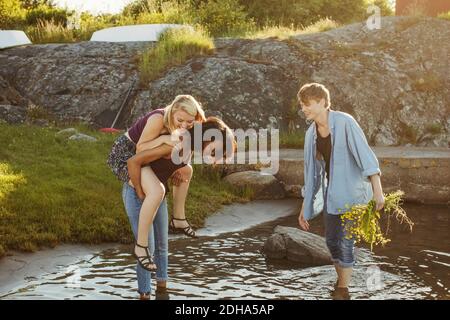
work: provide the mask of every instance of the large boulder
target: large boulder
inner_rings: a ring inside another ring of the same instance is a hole
[[[26,112],[25,108],[20,106],[6,105],[1,105],[0,103],[0,120],[10,124],[18,124],[23,123],[26,119]]]
[[[31,100],[35,105],[54,115],[61,120],[79,120],[95,124],[102,127],[110,127],[126,95],[134,80],[138,78],[136,58],[149,43],[133,43],[80,42],[72,44],[51,44],[33,45],[2,50],[0,54],[0,76],[14,85],[14,89],[25,99]],[[129,109],[123,111],[126,119],[129,115]],[[133,94],[138,91],[134,89]]]
[[[283,127],[284,118],[295,97],[295,91],[297,87],[296,81],[279,65],[243,58],[223,55],[221,56],[201,57],[190,60],[186,65],[170,69],[165,76],[148,84],[149,92],[143,91],[137,96],[132,116],[136,118],[146,112],[151,108],[156,108],[167,105],[178,94],[189,93],[195,96],[202,104],[208,115],[217,116],[223,119],[231,128],[278,128]]]
[[[308,267],[332,264],[331,257],[324,238],[313,233],[303,231],[297,228],[282,226],[277,226],[274,230],[274,232],[265,242],[262,249],[263,252],[268,259],[285,260],[295,263],[303,267]],[[354,252],[356,263],[362,263],[373,262],[373,256],[371,252],[365,248],[355,247]]]
[[[313,233],[304,231],[296,228],[277,226],[275,229],[273,234],[268,238],[264,244],[263,251],[266,257],[273,259],[285,259],[307,266],[316,266],[332,264],[331,257],[325,242],[324,238]]]
[[[306,129],[306,123],[301,117],[294,117],[290,109],[296,106],[296,94],[300,84],[313,81],[324,83],[330,90],[334,109],[351,113],[361,125],[371,145],[408,145],[449,147],[450,125],[450,60],[447,55],[450,50],[450,22],[442,19],[407,17],[384,17],[379,30],[368,30],[365,23],[358,23],[321,33],[299,35],[286,40],[272,39],[215,39],[216,53],[212,56],[194,58],[179,66],[171,68],[160,78],[147,83],[142,83],[132,91],[128,104],[118,122],[118,128],[126,128],[137,118],[152,109],[167,105],[179,93],[193,94],[204,106],[207,114],[219,116],[234,128],[265,128],[269,127]],[[137,58],[149,43],[116,43],[82,42],[73,44],[57,44],[35,45],[5,49],[0,52],[0,104],[25,106],[29,101],[62,119],[83,120],[106,128],[111,125],[133,81],[139,78]]]
[[[254,199],[262,200],[267,199],[282,199],[285,197],[285,193],[282,184],[272,175],[258,171],[244,171],[240,172],[236,172],[229,175],[224,178],[225,181],[238,188],[242,188],[247,187],[254,192]]]
[[[291,227],[277,226],[274,231],[274,232],[266,241],[263,247],[263,251],[267,258],[274,259],[285,259],[307,266],[315,266],[333,264],[324,238],[315,234]]]

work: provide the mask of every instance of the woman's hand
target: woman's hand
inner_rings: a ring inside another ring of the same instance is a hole
[[[376,192],[375,194],[374,192],[374,197],[373,197],[376,204],[376,211],[380,211],[384,206],[385,202],[385,199],[382,193],[383,192]]]
[[[376,211],[380,211],[384,206],[385,200],[383,194],[380,176],[379,174],[375,174],[375,175],[370,176],[373,192],[373,198],[376,204],[376,208],[375,206]]]
[[[298,218],[299,225],[301,228],[302,229],[306,231],[309,231],[309,225],[308,221],[305,220],[304,215],[304,209],[303,204]]]
[[[189,177],[178,171],[174,171],[176,172],[172,175],[172,183],[174,186],[178,186],[182,184],[182,183],[186,183],[189,181]]]

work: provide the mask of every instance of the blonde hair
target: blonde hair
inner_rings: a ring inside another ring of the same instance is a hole
[[[308,104],[312,100],[319,101],[323,98],[325,101],[325,108],[329,109],[331,105],[330,98],[330,94],[328,89],[324,85],[317,83],[309,83],[302,86],[299,91],[297,95],[299,101],[304,104]]]
[[[195,98],[190,95],[179,95],[175,97],[172,103],[165,107],[164,117],[163,121],[166,128],[171,132],[177,129],[174,123],[173,114],[177,111],[181,110],[184,111],[190,115],[195,117],[195,121],[204,122],[206,121],[204,111],[201,105]]]

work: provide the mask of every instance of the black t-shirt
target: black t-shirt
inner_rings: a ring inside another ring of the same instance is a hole
[[[317,129],[317,137],[316,142],[318,151],[322,154],[324,159],[326,163],[326,169],[327,179],[329,182],[330,172],[330,167],[331,147],[331,134],[324,138],[320,136],[320,135]]]

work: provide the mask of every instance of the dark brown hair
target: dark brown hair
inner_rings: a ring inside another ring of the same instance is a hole
[[[233,133],[229,127],[220,119],[216,117],[209,116],[204,123],[195,122],[194,126],[190,129],[188,131],[191,136],[191,150],[193,150],[194,152],[195,146],[194,146],[196,127],[201,127],[200,133],[201,131],[201,140],[203,137],[205,132],[210,129],[216,129],[220,131],[222,135],[223,149],[224,147],[223,154],[225,157],[228,153],[233,154],[236,150],[237,145]],[[204,149],[208,142],[214,142],[214,136],[211,141],[207,141],[203,142],[202,149]],[[231,150],[227,150],[228,145],[227,142],[231,144]]]

